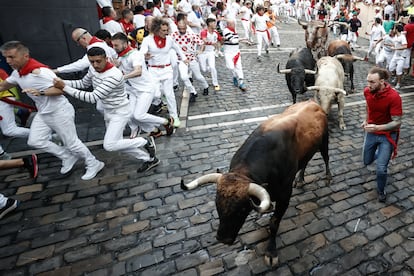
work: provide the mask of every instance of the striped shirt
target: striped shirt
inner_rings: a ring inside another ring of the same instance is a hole
[[[234,32],[228,28],[225,28],[223,31],[224,45],[239,45],[239,37],[237,33],[235,32]]]
[[[114,67],[101,73],[94,70],[91,65],[87,74],[83,79],[77,80],[65,80],[65,86],[63,91],[72,96],[84,102],[93,103],[100,102],[104,110],[110,110],[128,107],[129,103],[124,87],[124,80],[122,72],[118,68]],[[94,91],[90,92],[81,90],[78,89],[86,89],[92,85]]]

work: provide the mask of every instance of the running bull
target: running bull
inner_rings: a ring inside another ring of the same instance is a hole
[[[300,170],[297,180],[297,184],[304,182],[304,171],[307,164],[316,152],[320,151],[325,163],[327,184],[330,185],[331,177],[329,168],[328,143],[328,129],[327,116],[320,106],[312,100],[292,105],[281,114],[273,116],[262,123],[247,139],[235,154],[231,161],[229,173],[213,173],[202,176],[185,185],[182,180],[181,185],[183,190],[193,189],[205,183],[217,183],[216,206],[220,222],[217,233],[217,240],[228,245],[233,244],[250,211],[254,209],[259,212],[271,211],[272,202],[276,202],[273,215],[270,221],[270,234],[265,255],[265,262],[272,267],[278,265],[278,258],[276,242],[276,235],[282,218],[288,207],[296,174]]]
[[[318,71],[315,82],[315,86],[310,86],[306,88],[309,90],[315,90],[315,100],[319,102],[322,108],[326,114],[330,114],[331,104],[334,100],[338,105],[339,128],[342,130],[346,129],[343,116],[343,112],[344,108],[346,91],[343,89],[344,77],[344,71],[342,66],[340,62],[334,57],[327,56],[322,58],[317,61]]]
[[[353,56],[348,42],[340,40],[334,40],[329,43],[327,53],[328,51],[328,55],[332,57],[336,57],[341,63],[343,67],[345,75],[349,77],[351,85],[351,89],[350,93],[354,93],[355,89],[353,79],[354,71],[353,62],[357,61],[358,60],[364,60],[364,58],[355,56]]]
[[[305,31],[305,40],[307,48],[311,49],[313,55],[316,60],[326,55],[326,49],[328,38],[328,32],[329,34],[328,28],[326,22],[317,21],[303,22],[298,18],[298,24],[302,26]]]
[[[293,103],[296,103],[296,97],[298,93],[303,94],[306,90],[306,86],[313,86],[315,83],[315,77],[316,71],[314,71],[315,66],[316,62],[312,55],[311,50],[307,48],[303,48],[292,51],[290,55],[286,65],[286,69],[279,70],[279,63],[277,69],[278,73],[284,73],[288,87],[293,99]]]

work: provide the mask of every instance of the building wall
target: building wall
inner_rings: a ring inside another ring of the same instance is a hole
[[[96,4],[94,0],[44,0],[38,1],[28,0],[0,0],[0,44],[10,40],[19,40],[25,43],[30,48],[31,56],[48,65],[53,68],[68,63],[77,59],[85,54],[85,50],[74,43],[71,38],[71,33],[74,28],[78,27],[82,27],[88,30],[93,34],[99,29],[99,25]]]

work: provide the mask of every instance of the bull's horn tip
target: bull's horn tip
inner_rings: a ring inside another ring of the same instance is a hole
[[[182,190],[188,190],[188,187],[184,184],[184,180],[182,178],[181,180],[181,184],[180,185]]]

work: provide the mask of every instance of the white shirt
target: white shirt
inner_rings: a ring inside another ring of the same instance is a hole
[[[20,76],[17,70],[14,70],[10,76],[5,80],[11,84],[18,85],[21,89],[34,88],[40,91],[43,91],[53,86],[53,79],[57,77],[53,72],[53,71],[47,68],[38,68],[39,74],[30,73],[24,76]],[[34,101],[37,108],[39,114],[44,114],[51,113],[57,110],[64,105],[69,103],[66,97],[62,95],[56,96],[35,96],[29,93],[26,94]]]
[[[371,41],[377,41],[383,37],[386,34],[384,28],[381,24],[377,25],[373,24],[375,25],[372,26],[371,33],[370,37]]]
[[[74,62],[57,68],[58,72],[61,73],[68,73],[81,71],[87,69],[90,65],[89,59],[88,58],[86,53],[82,58]],[[99,47],[105,50],[105,52],[109,60],[114,59],[118,56],[114,49],[108,46],[105,42],[101,41],[96,41],[98,42],[92,42],[94,43],[88,45],[86,49],[88,50],[93,47]]]
[[[148,65],[164,65],[171,64],[171,60],[170,49],[174,49],[177,53],[182,59],[182,60],[186,60],[186,56],[184,54],[169,34],[166,38],[166,44],[164,48],[160,48],[156,45],[153,34],[150,34],[144,38],[141,46],[140,50],[143,54],[150,53],[152,57],[148,61]]]
[[[230,7],[229,12],[227,16],[227,19],[231,19],[235,20],[240,10],[240,6],[237,2],[233,2]]]
[[[124,33],[122,28],[121,24],[115,21],[116,20],[111,20],[107,22],[104,24],[101,19],[100,23],[101,29],[105,29],[106,30],[112,35],[116,34],[116,33],[120,32]]]
[[[254,24],[257,31],[263,31],[267,30],[267,26],[266,22],[271,20],[269,18],[267,15],[264,15],[260,16],[260,15],[256,13],[257,14],[253,15],[252,19],[251,19]]]
[[[187,16],[187,20],[192,23],[197,25],[195,26],[191,26],[191,30],[192,29],[194,33],[199,34],[202,28],[202,26],[204,23],[204,22],[201,16],[199,19],[194,11],[191,11]]]
[[[135,49],[133,49],[123,56],[118,58],[120,62],[119,68],[123,73],[124,75],[128,74],[134,70],[136,66],[141,66],[141,76],[127,79],[125,82],[126,83],[125,88],[128,92],[131,90],[137,92],[146,92],[150,93],[153,92],[154,86],[153,87],[154,81],[152,75],[148,71],[145,61],[144,54]]]
[[[110,0],[96,0],[96,1],[99,6],[100,7],[102,8],[108,6],[113,7],[112,1]]]
[[[250,9],[245,6],[243,6],[242,8],[241,6],[240,13],[242,14],[241,19],[242,20],[246,21],[250,21],[252,14],[253,14],[251,9]]]
[[[134,23],[136,28],[144,27],[145,25],[145,16],[142,14],[135,14],[133,19],[133,23]]]
[[[177,5],[177,10],[180,10],[188,14],[192,11],[192,7],[190,3],[186,0],[181,0]]]

